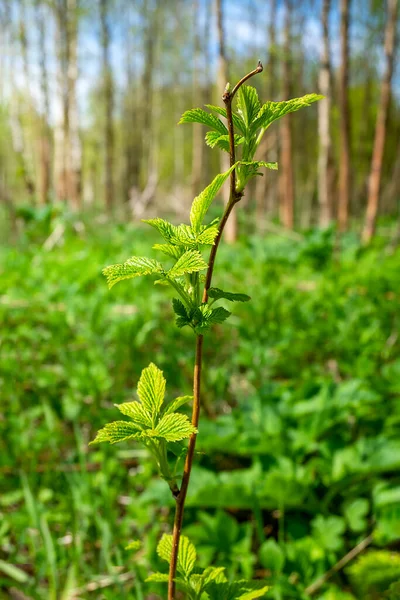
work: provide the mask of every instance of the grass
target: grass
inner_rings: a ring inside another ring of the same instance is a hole
[[[206,378],[203,417],[194,484],[190,490],[185,532],[197,543],[202,567],[216,559],[232,575],[270,577],[274,585],[272,598],[307,598],[304,589],[373,530],[374,545],[395,548],[400,536],[400,522],[395,500],[400,489],[399,404],[400,344],[398,338],[400,311],[400,251],[391,251],[379,239],[370,250],[361,249],[351,236],[346,238],[340,256],[334,257],[332,233],[313,231],[298,243],[275,237],[242,239],[241,250],[223,246],[218,260],[226,263],[224,279],[215,282],[220,288],[240,290],[252,296],[252,302],[236,308],[230,325],[216,330],[225,353],[216,360],[211,343],[205,344]],[[149,569],[161,569],[155,551],[156,540],[167,527],[170,500],[167,486],[153,479],[153,466],[133,443],[118,447],[87,448],[97,429],[116,416],[113,404],[130,400],[141,370],[153,359],[164,371],[172,394],[191,393],[192,335],[175,327],[169,300],[147,281],[137,280],[108,291],[100,271],[106,265],[148,251],[150,231],[132,227],[86,226],[78,230],[67,220],[60,244],[46,250],[49,223],[31,221],[17,245],[0,248],[0,379],[2,403],[0,411],[0,596],[7,598],[12,587],[21,589],[32,598],[148,598],[148,592],[160,593],[156,585],[142,584]],[[321,588],[321,598],[363,598],[349,570],[334,577],[334,587]],[[124,547],[134,538],[146,539],[144,550],[135,557]]]

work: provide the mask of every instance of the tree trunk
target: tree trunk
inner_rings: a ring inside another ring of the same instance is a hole
[[[349,215],[350,181],[350,119],[349,96],[348,88],[349,82],[349,14],[350,0],[340,0],[340,33],[341,61],[339,77],[339,97],[340,119],[340,152],[339,175],[339,191],[338,218],[339,230],[343,231],[347,230]]]
[[[294,224],[294,192],[292,154],[292,142],[291,119],[291,115],[287,115],[282,119],[280,128],[281,136],[281,154],[280,201],[280,220],[285,228],[292,229]],[[283,69],[283,79],[282,86],[283,98],[286,100],[291,97],[291,38],[292,13],[292,0],[285,0],[284,48]]]
[[[42,205],[50,201],[51,177],[51,166],[52,136],[51,129],[49,125],[50,109],[47,58],[46,49],[45,26],[47,13],[42,0],[35,0],[36,16],[36,24],[39,36],[40,85],[41,91],[41,116],[39,148],[40,162],[39,185],[39,200]]]
[[[380,103],[378,110],[376,125],[372,159],[369,180],[366,220],[362,236],[364,242],[369,242],[375,232],[379,201],[379,196],[386,135],[387,123],[391,93],[391,86],[394,64],[395,42],[398,4],[398,0],[387,0],[387,17],[384,46],[386,58],[386,66],[382,81]]]
[[[78,32],[78,0],[67,0],[68,4],[68,55],[67,78],[68,107],[69,111],[68,118],[68,141],[67,154],[68,158],[67,185],[67,190],[69,199],[74,210],[78,210],[81,206],[81,183],[82,153],[79,126],[79,119],[77,99],[77,91],[78,65],[77,54]]]
[[[259,231],[263,231],[263,227],[266,217],[266,212],[273,212],[276,201],[276,178],[275,174],[265,173],[263,177],[257,177],[255,187],[256,211],[256,227]],[[265,87],[266,97],[263,101],[272,100],[275,98],[274,87],[276,76],[276,22],[277,0],[270,0],[269,12],[270,16],[268,31],[269,42],[268,57],[268,63],[266,71],[266,85]],[[260,150],[260,155],[263,161],[271,161],[270,154],[271,150],[276,147],[277,137],[275,129],[267,131],[262,140]]]
[[[105,112],[104,131],[105,159],[104,165],[105,179],[105,204],[108,212],[112,212],[114,205],[114,136],[113,121],[114,95],[112,75],[110,61],[110,33],[107,21],[108,0],[100,0],[101,38],[102,48],[103,72],[104,108]]]
[[[225,45],[223,4],[222,0],[216,0],[216,8],[218,39],[218,76],[217,80],[218,92],[218,103],[220,103],[225,87],[229,80],[228,61],[227,61]],[[224,231],[224,236],[227,243],[234,243],[237,238],[237,214],[235,209],[231,214]],[[230,165],[229,156],[227,152],[221,151],[220,166],[221,171],[227,171]],[[222,193],[225,205],[229,202],[229,187],[224,185]]]
[[[199,28],[199,20],[200,13],[199,4],[199,0],[194,0],[193,5],[193,13],[194,19],[193,23],[194,31],[194,57],[193,80],[193,106],[197,106],[199,103],[203,104],[203,97],[201,80],[200,76],[201,68],[201,38]],[[201,190],[202,184],[203,162],[204,153],[203,132],[204,129],[201,124],[195,123],[193,130],[192,170],[191,178],[192,196],[195,197]]]
[[[323,0],[322,15],[323,43],[319,76],[319,85],[320,93],[325,96],[318,104],[319,142],[318,175],[318,193],[320,209],[319,220],[320,226],[324,227],[328,226],[332,218],[332,190],[331,186],[332,180],[331,173],[332,149],[330,129],[331,80],[330,48],[329,41],[329,17],[331,0]]]

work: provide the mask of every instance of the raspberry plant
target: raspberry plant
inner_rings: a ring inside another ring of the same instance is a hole
[[[256,68],[241,79],[232,89],[228,83],[223,95],[224,107],[207,105],[208,111],[198,108],[183,113],[180,123],[201,123],[207,126],[206,142],[209,146],[230,153],[230,168],[216,177],[193,201],[190,213],[190,224],[173,225],[160,217],[144,221],[160,233],[164,242],[153,247],[167,258],[167,265],[146,257],[132,257],[122,264],[112,265],[103,270],[110,288],[120,281],[146,275],[154,275],[156,284],[172,287],[177,296],[172,302],[178,328],[189,326],[195,335],[195,360],[192,396],[184,396],[165,402],[166,383],[161,370],[152,363],[143,370],[138,385],[138,400],[117,406],[121,413],[131,419],[112,422],[99,431],[93,443],[138,440],[146,446],[155,459],[160,475],[168,484],[175,499],[176,508],[172,535],[164,535],[158,546],[158,554],[169,563],[169,574],[155,573],[148,580],[168,583],[168,600],[175,600],[177,584],[190,600],[249,600],[264,597],[269,588],[263,581],[240,581],[228,582],[222,567],[209,567],[202,572],[195,569],[196,551],[192,543],[181,534],[185,502],[191,473],[198,430],[200,409],[200,387],[203,340],[213,325],[223,323],[231,314],[225,307],[215,305],[218,301],[243,302],[250,300],[248,294],[225,291],[211,286],[216,255],[224,228],[231,212],[243,196],[246,185],[254,176],[263,175],[261,168],[277,170],[277,163],[254,160],[255,153],[265,132],[271,124],[285,115],[319,100],[321,96],[313,94],[286,101],[261,104],[255,88],[244,84],[249,79],[264,70],[260,62]],[[230,197],[221,218],[206,222],[207,213],[214,199],[228,178],[230,182]],[[192,419],[177,411],[186,402],[192,402]],[[211,247],[208,262],[202,256],[207,248]],[[184,458],[183,475],[178,472],[179,462]],[[237,95],[236,111],[231,107]]]

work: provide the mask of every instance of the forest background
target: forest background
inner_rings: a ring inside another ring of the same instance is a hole
[[[399,0],[135,0],[0,0],[0,6],[0,498],[0,598],[134,598],[141,600],[162,597],[162,587],[143,583],[148,571],[160,569],[154,546],[170,522],[171,501],[143,451],[127,443],[123,448],[87,448],[96,431],[114,416],[113,404],[130,400],[141,370],[153,359],[162,369],[176,394],[190,393],[192,351],[190,334],[176,330],[169,301],[147,283],[135,282],[108,292],[100,272],[105,265],[148,252],[153,233],[143,230],[139,219],[165,215],[177,223],[186,219],[192,200],[227,163],[204,143],[204,126],[176,125],[185,109],[219,103],[227,81],[233,83],[261,60],[265,71],[251,81],[263,100],[282,100],[316,91],[326,98],[302,113],[289,115],[266,133],[258,159],[279,162],[279,172],[270,171],[251,185],[227,231],[220,256],[221,284],[250,293],[252,302],[236,309],[231,326],[215,329],[220,355],[209,343],[205,349],[204,402],[199,449],[183,532],[197,544],[200,566],[216,563],[226,566],[229,576],[270,578],[273,598],[337,600],[399,598],[400,482],[400,343],[398,335],[400,312],[400,75],[398,57]],[[124,547],[134,538],[146,538],[145,548],[135,557]]]

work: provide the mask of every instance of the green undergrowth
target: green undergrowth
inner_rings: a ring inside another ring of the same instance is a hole
[[[203,409],[194,478],[188,493],[185,534],[196,545],[199,568],[224,567],[229,579],[262,579],[272,583],[267,599],[308,598],[305,589],[371,533],[370,549],[335,576],[312,597],[326,600],[398,598],[400,519],[400,401],[400,254],[378,242],[371,249],[361,249],[351,235],[343,240],[341,254],[335,253],[333,232],[312,231],[299,242],[282,237],[250,237],[219,251],[217,288],[243,290],[252,297],[252,302],[237,305],[228,325],[216,328],[213,343],[205,343],[205,360]],[[128,285],[106,290],[100,270],[110,263],[148,252],[150,229],[68,222],[55,247],[44,243],[49,233],[29,223],[17,246],[0,248],[0,482],[0,597],[8,598],[11,587],[23,590],[30,598],[147,598],[148,589],[162,597],[163,587],[157,582],[143,584],[149,572],[166,571],[156,547],[170,520],[166,506],[173,510],[170,490],[154,476],[153,463],[144,459],[146,450],[132,442],[113,447],[88,445],[100,427],[115,418],[115,405],[132,400],[142,369],[152,361],[161,367],[168,384],[169,398],[191,393],[192,336],[189,328],[176,329],[168,295],[139,278]],[[132,539],[145,539],[146,551],[125,549]]]

